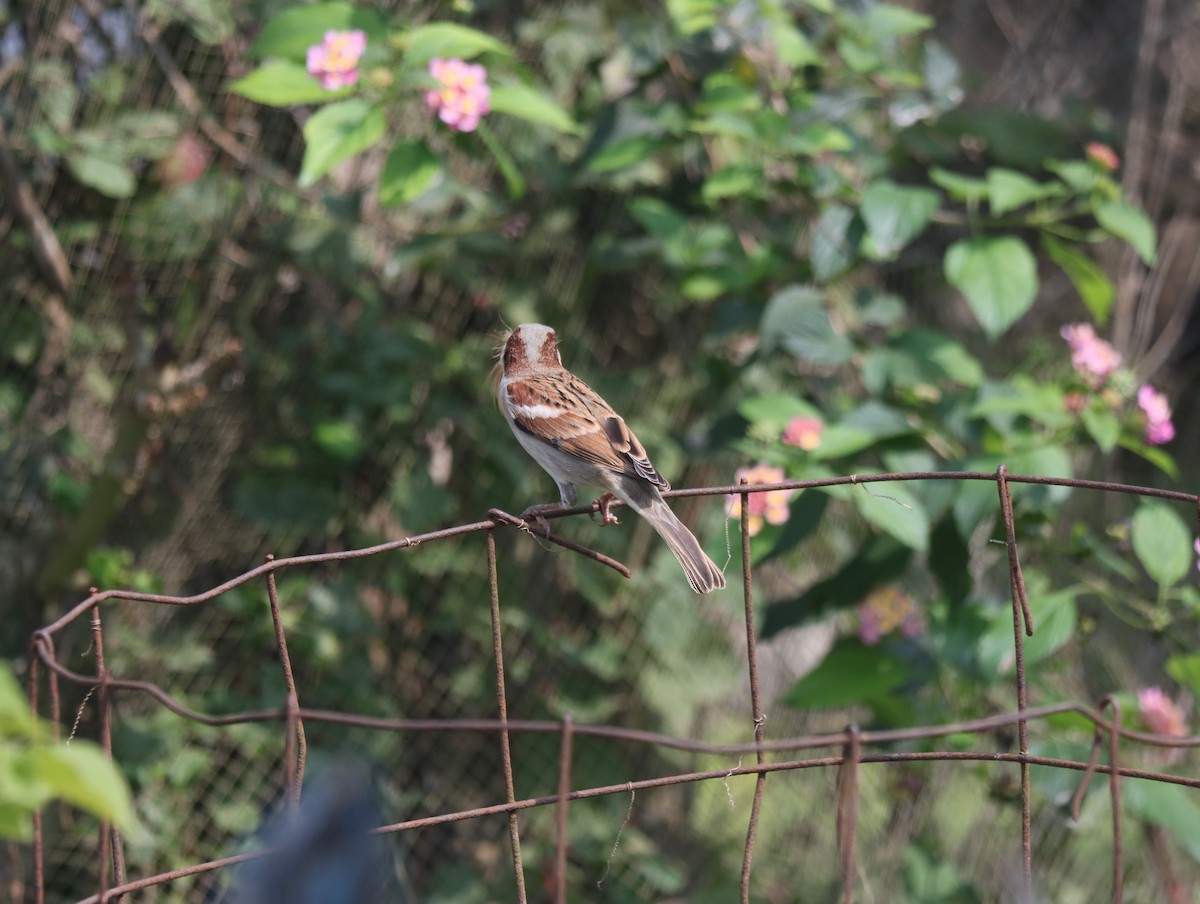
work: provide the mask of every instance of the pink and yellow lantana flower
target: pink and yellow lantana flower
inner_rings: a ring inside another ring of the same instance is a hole
[[[758,535],[765,523],[780,525],[786,522],[789,516],[788,501],[793,491],[784,489],[748,494],[748,531],[751,536]],[[735,479],[739,484],[743,477],[750,486],[779,483],[786,479],[784,469],[764,464],[759,464],[753,467],[737,469]],[[733,518],[740,518],[742,513],[742,496],[738,494],[729,494],[726,505],[728,515]]]
[[[333,90],[356,84],[359,80],[358,63],[366,48],[366,35],[362,30],[342,31],[326,31],[322,43],[308,47],[307,53],[307,71],[318,79],[324,89]]]
[[[460,59],[448,59],[434,58],[429,65],[429,74],[439,84],[438,88],[426,92],[425,99],[426,105],[437,114],[440,120],[452,129],[463,132],[469,132],[476,129],[482,117],[490,111],[490,88],[487,83],[487,71],[482,65],[468,63]]]

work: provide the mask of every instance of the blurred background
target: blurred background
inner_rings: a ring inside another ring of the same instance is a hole
[[[1011,470],[1196,490],[1200,458],[1200,259],[1200,4],[1190,0],[839,2],[835,0],[375,3],[309,6],[273,0],[0,0],[0,651],[24,680],[29,635],[98,587],[195,594],[274,556],[365,546],[557,498],[553,483],[516,445],[493,402],[491,359],[507,327],[534,320],[557,328],[564,361],[620,410],[675,487],[754,482],[889,470]],[[992,485],[920,484],[864,493],[785,494],[752,510],[768,736],[940,722],[1012,709],[1008,584]],[[628,563],[633,580],[507,531],[498,533],[510,717],[606,722],[718,741],[750,740],[739,594],[693,597],[667,550],[630,516],[611,529],[577,519],[555,529]],[[1159,686],[1185,723],[1200,685],[1194,513],[1130,499],[1020,486],[1017,521],[1042,644],[1030,653],[1033,704],[1118,693],[1156,729],[1142,691]],[[279,588],[303,705],[395,717],[493,717],[495,704],[482,536],[283,575]],[[1014,901],[1020,877],[1019,781],[1012,768],[935,763],[862,772],[861,900]],[[151,838],[126,853],[131,877],[237,852],[279,802],[280,726],[197,727],[134,695],[118,695],[113,748]],[[753,781],[743,779],[641,793],[610,859],[628,798],[574,803],[568,883],[578,901],[729,901],[735,897]],[[204,713],[282,706],[283,688],[263,587],[252,583],[192,609],[115,605],[105,619],[108,664],[119,677],[151,679]],[[352,757],[373,767],[384,819],[395,821],[502,801],[503,784],[493,736],[394,735],[310,724],[312,758]],[[231,85],[287,54],[264,38],[330,20],[361,26],[370,37],[356,93],[382,115],[380,134],[354,136],[310,179],[320,106]],[[757,901],[832,900],[838,890],[833,773],[812,769],[770,778],[752,886]],[[506,819],[490,817],[397,836],[394,867],[411,900],[470,903],[513,899]],[[1188,792],[1127,783],[1126,901],[1189,901],[1200,872],[1200,810]],[[1063,808],[1075,778],[1035,776],[1034,859],[1039,901],[1089,901],[1108,894],[1111,830],[1101,781],[1075,824]],[[493,88],[525,86],[548,104],[489,112],[475,132],[450,129],[424,101],[431,55],[468,56],[485,65]],[[578,739],[573,784],[585,788],[737,761]],[[47,813],[48,900],[76,900],[96,890],[95,821],[65,808]],[[533,810],[521,818],[532,901],[551,899],[554,815]],[[514,738],[517,797],[554,793],[557,738]],[[676,504],[718,564],[741,542],[721,498]],[[438,55],[414,35],[433,22],[459,22],[504,43]],[[154,902],[223,901],[230,877],[214,872],[136,895]],[[1091,732],[1081,720],[1038,727],[1039,751],[1086,759]],[[0,869],[17,900],[33,900],[28,847],[13,844]],[[85,627],[59,636],[60,660],[83,673],[95,669]],[[72,688],[64,700],[65,727],[96,738],[96,709]],[[1187,773],[1197,762],[1136,750],[1132,762]],[[972,742],[1010,751],[1011,736]]]

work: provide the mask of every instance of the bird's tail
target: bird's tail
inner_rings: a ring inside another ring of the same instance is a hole
[[[646,519],[667,544],[681,565],[691,588],[697,593],[706,593],[726,587],[725,577],[713,561],[707,556],[694,536],[676,516],[656,490],[647,494],[642,486],[637,488],[643,492],[632,493],[623,500]]]

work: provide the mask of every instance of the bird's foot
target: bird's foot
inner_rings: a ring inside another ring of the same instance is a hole
[[[618,518],[612,514],[609,508],[611,504],[617,498],[611,493],[605,493],[594,501],[592,505],[593,509],[593,515],[598,512],[601,517],[600,523],[603,525],[616,524],[620,523]]]

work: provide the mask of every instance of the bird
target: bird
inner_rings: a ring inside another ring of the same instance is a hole
[[[576,484],[603,488],[606,492],[597,502],[604,523],[615,523],[606,506],[615,496],[646,520],[664,540],[681,565],[692,590],[702,594],[726,587],[724,574],[704,552],[696,539],[666,504],[661,492],[671,487],[651,463],[644,448],[622,418],[595,391],[562,364],[555,330],[539,323],[521,324],[509,333],[500,352],[498,398],[500,409],[520,445],[557,482],[561,503],[530,507],[525,514],[574,505],[577,499]]]

